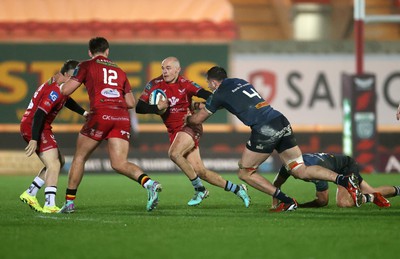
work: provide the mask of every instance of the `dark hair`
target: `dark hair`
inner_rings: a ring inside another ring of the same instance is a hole
[[[211,68],[207,71],[207,79],[213,79],[219,81],[221,81],[227,78],[227,74],[225,69],[221,67],[215,66]]]
[[[67,60],[63,65],[60,71],[60,73],[64,75],[67,72],[72,69],[75,69],[79,63],[79,61],[73,60]]]
[[[105,38],[101,37],[96,37],[89,40],[89,49],[91,53],[92,54],[103,53],[109,48],[109,44],[107,40]]]

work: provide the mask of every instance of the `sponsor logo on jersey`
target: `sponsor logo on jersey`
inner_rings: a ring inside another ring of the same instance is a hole
[[[178,90],[180,94],[181,95],[185,94],[186,90],[187,89],[178,89]]]
[[[48,97],[48,98],[54,102],[58,99],[59,96],[57,92],[53,91],[51,91],[51,92]]]
[[[120,97],[120,94],[116,89],[106,88],[101,91],[101,93],[102,95],[109,98],[116,98]]]
[[[108,115],[103,115],[102,118],[103,120],[116,121],[129,121],[129,118],[125,117],[120,117]]]

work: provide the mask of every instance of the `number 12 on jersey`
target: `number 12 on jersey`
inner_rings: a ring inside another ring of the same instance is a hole
[[[103,68],[104,81],[103,79],[104,84],[107,84],[112,86],[116,86],[118,85],[115,81],[118,77],[118,75],[116,71],[115,70]]]

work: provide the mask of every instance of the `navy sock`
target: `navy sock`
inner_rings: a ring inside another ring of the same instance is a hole
[[[293,198],[290,197],[285,194],[284,194],[278,187],[273,195],[274,198],[276,198],[281,201],[285,203],[291,203],[293,202]]]
[[[340,174],[336,177],[335,183],[338,185],[340,185],[346,188],[348,183],[348,180],[344,175]]]

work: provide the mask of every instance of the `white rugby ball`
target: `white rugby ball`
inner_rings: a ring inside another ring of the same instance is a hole
[[[157,105],[160,99],[164,100],[166,99],[166,95],[164,91],[161,89],[156,89],[150,93],[149,102],[150,105]]]

